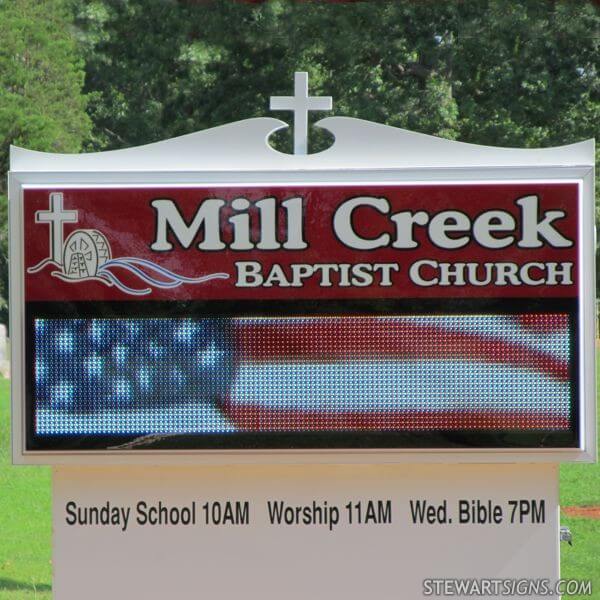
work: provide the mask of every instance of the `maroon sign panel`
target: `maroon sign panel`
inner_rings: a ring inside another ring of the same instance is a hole
[[[577,249],[578,191],[577,184],[480,184],[464,185],[220,187],[96,189],[38,189],[25,191],[25,288],[27,301],[152,299],[157,300],[407,298],[576,297],[578,288]]]

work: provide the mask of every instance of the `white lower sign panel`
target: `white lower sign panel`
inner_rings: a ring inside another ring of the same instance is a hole
[[[537,597],[559,578],[557,467],[553,465],[449,465],[303,466],[279,466],[147,468],[104,468],[58,467],[54,469],[54,594],[58,600],[125,598],[209,598],[213,600],[243,598],[300,600],[321,598],[350,600],[464,596],[480,590],[479,597],[524,597]]]

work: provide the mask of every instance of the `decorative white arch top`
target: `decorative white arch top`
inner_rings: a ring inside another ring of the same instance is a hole
[[[359,119],[344,117],[328,117],[314,124],[330,132],[336,139],[330,148],[318,153],[308,155],[308,112],[332,110],[332,97],[312,97],[308,95],[308,73],[296,71],[294,96],[272,96],[269,109],[294,112],[294,155],[277,152],[268,142],[270,135],[289,126],[281,120],[266,117],[247,119],[171,139],[131,148],[88,154],[58,154],[38,152],[12,146],[10,155],[11,171],[46,172],[246,172],[250,171],[273,172],[289,171],[370,170],[453,168],[588,166],[594,165],[594,140],[589,140],[566,146],[541,149],[524,149],[489,147],[453,141]]]

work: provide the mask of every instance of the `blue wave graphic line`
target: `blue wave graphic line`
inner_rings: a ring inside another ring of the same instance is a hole
[[[164,281],[155,278],[146,273],[141,269],[132,264],[130,264],[116,259],[106,263],[98,270],[101,272],[106,272],[112,267],[118,267],[137,275],[140,279],[154,286],[165,289],[177,287],[183,283],[182,281],[178,281],[175,279],[171,279]],[[110,272],[115,276],[115,273]]]
[[[119,261],[126,262],[130,264],[145,266],[152,270],[164,275],[166,277],[173,277],[183,282],[190,283],[201,283],[213,279],[228,279],[229,275],[226,273],[215,273],[195,278],[188,277],[174,273],[165,268],[145,259],[126,257],[120,257],[108,262]]]
[[[106,261],[98,270],[98,275],[103,278],[112,283],[122,291],[135,295],[144,295],[151,292],[151,288],[135,289],[124,284],[115,273],[111,271],[112,267],[120,268],[130,272],[138,277],[144,282],[152,286],[163,289],[170,289],[178,287],[184,283],[191,283],[195,284],[202,283],[215,279],[226,279],[230,276],[226,273],[215,273],[195,278],[192,278],[177,274],[148,260],[132,257],[122,257]],[[154,275],[143,270],[144,268],[154,273]],[[163,279],[159,279],[155,276],[160,275]]]
[[[108,270],[106,270],[101,273],[100,277],[113,284],[119,289],[124,292],[133,295],[145,295],[151,292],[151,288],[141,289],[135,289],[125,285],[111,272]]]

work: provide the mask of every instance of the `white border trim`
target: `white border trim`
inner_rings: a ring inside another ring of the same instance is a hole
[[[10,304],[12,359],[13,462],[20,464],[141,464],[356,463],[477,463],[595,461],[596,457],[595,318],[594,142],[590,140],[569,146],[537,150],[498,149],[454,142],[355,119],[332,117],[318,123],[335,133],[336,143],[328,150],[314,155],[298,156],[280,154],[268,146],[267,136],[286,124],[269,118],[252,119],[137,148],[86,155],[54,155],[12,148],[9,179],[10,267]],[[23,189],[46,187],[145,187],[235,186],[367,184],[371,185],[556,183],[571,182],[579,183],[580,233],[580,356],[582,405],[580,449],[544,449],[416,450],[412,449],[308,450],[191,450],[110,452],[93,450],[76,452],[27,452],[24,448],[25,439],[23,402],[24,380],[24,348]]]

